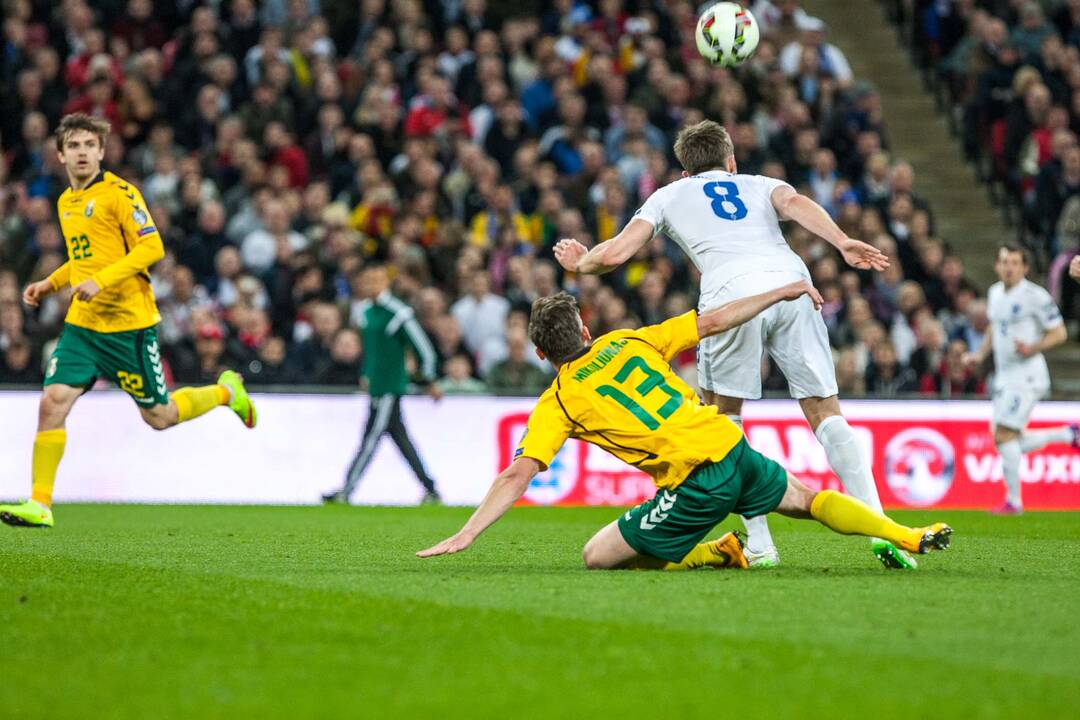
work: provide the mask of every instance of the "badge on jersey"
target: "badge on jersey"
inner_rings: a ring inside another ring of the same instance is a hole
[[[138,225],[144,225],[148,222],[148,217],[146,213],[140,208],[136,207],[133,212],[133,218]]]
[[[95,199],[91,199],[87,204],[84,211],[84,214],[87,218],[92,217],[93,213]]]

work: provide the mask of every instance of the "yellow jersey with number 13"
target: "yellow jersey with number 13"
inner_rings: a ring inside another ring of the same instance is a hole
[[[551,386],[540,396],[514,457],[529,456],[546,468],[569,436],[595,444],[651,476],[658,488],[674,489],[702,463],[721,461],[743,437],[740,428],[713,406],[703,405],[693,390],[671,370],[670,360],[682,350],[698,345],[696,313],[692,311],[660,324],[636,330],[621,330],[602,335],[576,357],[563,364]]]
[[[68,285],[75,286],[92,277],[102,290],[89,303],[73,298],[65,322],[99,332],[118,332],[149,328],[161,320],[151,287],[148,268],[165,254],[162,241],[139,190],[111,172],[102,172],[83,190],[67,189],[58,199],[57,208],[69,260],[48,278],[55,290]]]

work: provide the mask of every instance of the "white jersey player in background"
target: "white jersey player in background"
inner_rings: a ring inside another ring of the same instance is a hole
[[[1029,417],[1037,402],[1050,392],[1050,375],[1043,352],[1064,342],[1068,336],[1061,314],[1049,292],[1026,279],[1028,264],[1026,252],[1018,247],[1002,246],[996,258],[995,269],[1000,281],[989,288],[987,303],[991,329],[978,352],[967,355],[965,359],[970,365],[981,365],[993,351],[995,369],[992,386],[992,422],[995,442],[1002,460],[1002,470],[1007,491],[1005,503],[994,512],[1001,514],[1020,514],[1022,510],[1020,468],[1022,454],[1034,451],[1052,443],[1071,443],[1080,449],[1080,429],[1075,425],[1025,432]]]
[[[793,220],[833,245],[853,267],[880,271],[889,266],[886,256],[872,246],[847,237],[818,203],[798,193],[787,183],[766,177],[738,174],[730,137],[721,125],[707,120],[680,131],[674,151],[684,169],[683,178],[654,192],[617,236],[588,250],[575,239],[563,239],[555,246],[555,256],[566,270],[588,273],[605,273],[624,263],[657,234],[664,233],[685,251],[701,273],[700,311],[811,277],[805,263],[788,245],[779,227],[780,220]],[[772,307],[743,326],[701,341],[698,356],[698,378],[703,397],[741,425],[742,401],[761,397],[761,360],[766,350],[783,372],[813,431],[824,447],[829,463],[847,492],[878,511],[882,510],[869,459],[840,411],[832,355],[824,320],[805,299]],[[749,534],[746,553],[750,565],[772,566],[779,560],[765,517],[744,518]],[[886,567],[915,568],[915,560],[885,540],[873,539],[872,550]]]

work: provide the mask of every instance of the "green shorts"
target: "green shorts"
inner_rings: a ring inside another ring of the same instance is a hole
[[[749,518],[772,512],[780,504],[787,487],[787,472],[782,466],[751,448],[744,438],[721,461],[700,466],[674,490],[660,489],[654,498],[639,505],[625,513],[618,521],[620,531],[627,543],[640,554],[678,562],[732,511]]]
[[[112,380],[141,406],[148,407],[169,402],[155,326],[140,330],[103,333],[66,323],[48,365],[44,385],[57,384],[89,388],[99,376]]]

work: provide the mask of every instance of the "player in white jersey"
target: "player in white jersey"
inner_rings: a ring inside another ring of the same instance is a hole
[[[889,265],[887,257],[873,246],[847,237],[823,208],[782,181],[764,177],[738,174],[730,137],[721,125],[707,120],[680,131],[674,150],[684,168],[683,178],[654,192],[617,236],[588,250],[574,239],[563,239],[555,246],[556,257],[566,270],[589,273],[606,273],[628,260],[657,233],[664,233],[680,246],[702,273],[699,309],[706,309],[811,277],[806,265],[788,245],[779,227],[780,220],[793,220],[835,246],[852,267],[881,271]],[[870,461],[840,411],[832,354],[824,321],[809,302],[797,301],[769,309],[745,325],[702,341],[698,355],[698,376],[703,398],[741,425],[742,401],[761,397],[761,359],[766,350],[787,378],[792,396],[798,400],[833,469],[849,493],[880,512],[881,508]],[[750,565],[775,566],[779,559],[764,517],[744,518],[749,535],[746,552]],[[886,567],[915,568],[914,559],[888,542],[874,538],[872,550]]]
[[[1071,443],[1080,449],[1080,429],[1075,425],[1025,432],[1029,417],[1037,402],[1049,393],[1050,375],[1043,352],[1064,342],[1068,336],[1061,314],[1049,293],[1043,288],[1026,279],[1028,264],[1026,252],[1016,245],[999,248],[994,268],[1000,280],[989,289],[987,302],[991,329],[978,351],[965,357],[970,365],[980,365],[993,352],[995,371],[992,386],[992,422],[995,442],[1002,460],[1002,469],[1007,491],[1005,503],[994,512],[1001,514],[1020,514],[1022,510],[1020,471],[1021,456],[1052,443]]]

